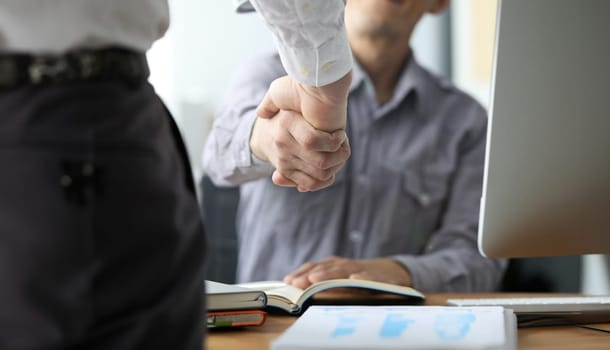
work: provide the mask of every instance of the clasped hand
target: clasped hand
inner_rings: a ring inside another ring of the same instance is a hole
[[[284,277],[284,282],[302,289],[308,288],[311,284],[325,280],[334,279],[359,279],[370,280],[406,286],[411,286],[412,282],[410,273],[406,267],[391,258],[361,259],[351,259],[333,256],[319,261],[305,263],[296,270]]]
[[[351,72],[336,82],[322,87],[312,87],[304,86],[287,76],[277,79],[271,84],[267,93],[256,112],[258,117],[255,122],[250,141],[250,147],[255,156],[272,164],[275,168],[272,180],[276,185],[294,187],[303,192],[319,190],[328,186],[334,182],[335,175],[343,166],[350,155],[349,141],[345,132],[346,122],[347,94],[351,77]]]

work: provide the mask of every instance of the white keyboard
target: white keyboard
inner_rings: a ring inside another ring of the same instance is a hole
[[[512,309],[516,313],[566,312],[599,311],[606,311],[610,312],[610,296],[583,296],[581,297],[529,297],[507,298],[490,298],[468,299],[451,299],[447,300],[447,305],[462,306],[501,306]]]
[[[521,325],[529,322],[541,325],[548,324],[575,323],[587,323],[610,322],[610,295],[606,296],[589,296],[567,297],[531,297],[497,298],[461,299],[450,299],[446,301],[448,305],[468,307],[479,306],[502,306],[513,310],[518,317]],[[552,322],[542,322],[543,318]]]

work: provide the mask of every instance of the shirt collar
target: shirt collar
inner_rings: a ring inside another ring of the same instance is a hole
[[[378,105],[375,111],[374,119],[379,119],[395,108],[407,98],[411,93],[415,97],[425,89],[427,81],[424,68],[418,63],[411,50],[411,55],[402,72],[398,82],[393,96],[389,101],[382,105]],[[358,60],[354,59],[354,64],[352,80],[350,87],[350,94],[359,88],[368,89],[367,93],[371,94],[371,98],[375,99],[373,88],[371,81],[367,74],[357,61]],[[416,97],[415,102],[418,102]]]

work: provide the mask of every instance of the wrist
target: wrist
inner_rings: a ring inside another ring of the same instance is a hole
[[[249,143],[250,151],[252,155],[259,159],[263,161],[268,162],[269,160],[266,154],[264,144],[263,145],[264,139],[261,134],[261,125],[262,120],[257,117],[254,122]]]
[[[339,80],[327,85],[319,87],[308,86],[298,83],[301,87],[296,91],[301,91],[300,101],[303,117],[313,126],[317,129],[330,132],[342,129],[345,129],[347,116],[347,98],[351,81],[351,70]]]

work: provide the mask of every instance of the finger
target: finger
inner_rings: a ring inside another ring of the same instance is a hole
[[[299,145],[301,145],[304,149],[309,151],[330,152],[334,152],[338,151],[347,138],[347,133],[343,130],[337,130],[333,132],[328,132],[316,129],[303,118],[299,113],[297,117],[292,119],[286,126],[291,134]]]
[[[300,171],[293,170],[282,174],[297,185],[297,190],[300,192],[305,192],[316,191],[325,188],[333,184],[335,178],[333,174],[330,179],[324,180],[318,180]]]
[[[287,111],[281,111],[276,120],[273,142],[276,156],[272,162],[285,178],[287,170],[299,170],[316,179],[324,181],[328,180],[337,171],[322,171],[344,164],[350,154],[349,144],[345,132],[327,133],[313,129],[298,113]],[[335,152],[323,152],[314,150],[320,143],[324,143],[333,138],[343,142]]]
[[[335,265],[319,265],[308,274],[308,279],[310,283],[316,283],[325,280],[334,279],[349,278],[350,273],[341,266]]]
[[[353,273],[348,276],[349,279],[365,280],[369,280],[378,281],[378,279],[370,273],[367,271],[362,271],[354,273]]]
[[[313,283],[309,281],[308,276],[309,275],[303,275],[292,280],[292,281],[291,285],[301,289],[305,289],[309,287],[309,286]]]
[[[331,180],[336,173],[345,165],[345,159],[341,159],[339,155],[306,155],[304,156],[315,160],[309,161],[301,158],[297,155],[294,154],[297,150],[290,150],[282,152],[287,154],[275,160],[276,169],[279,173],[293,181],[299,183],[295,176],[300,176],[297,174],[293,175],[292,172],[301,172],[316,181],[326,183]],[[327,162],[334,165],[326,167]],[[320,163],[324,165],[324,169],[319,167]],[[345,157],[345,153],[341,158]]]
[[[284,282],[288,284],[292,284],[293,281],[309,272],[312,268],[314,268],[316,264],[312,262],[306,262],[294,271],[284,277]]]
[[[351,150],[349,140],[343,131],[339,131],[343,134],[337,137],[343,138],[343,142],[339,145],[339,148],[333,151],[318,151],[325,147],[320,147],[314,146],[310,149],[311,144],[318,142],[306,138],[304,139],[297,135],[292,135],[295,143],[302,145],[302,147],[295,147],[293,150],[294,155],[313,168],[309,170],[311,175],[319,179],[324,180],[332,174],[335,174],[345,163],[351,155]],[[317,169],[326,170],[333,169],[334,167],[336,169],[329,173],[327,172],[325,177],[322,172],[318,175],[312,172]],[[302,142],[309,143],[309,146],[303,144]],[[314,150],[313,148],[317,148],[319,150]],[[322,145],[318,143],[317,146]]]
[[[272,160],[277,172],[289,181],[283,181],[282,177],[276,175],[272,176],[275,184],[283,186],[291,186],[290,180],[294,184],[301,184],[305,188],[314,188],[318,189],[331,185],[334,181],[334,177],[343,167],[349,155],[349,148],[342,148],[341,151],[334,154],[319,152],[305,152],[304,156],[311,160],[301,159],[297,153],[302,153],[292,141],[288,142],[282,141],[283,144],[276,143],[275,152],[276,156]],[[330,163],[330,167],[326,165]]]
[[[276,169],[272,176],[273,183],[279,186],[288,187],[295,187],[302,192],[318,190],[330,186],[334,181],[334,176],[333,169],[328,170],[318,169],[312,167],[296,157],[286,156],[285,158],[275,161]]]
[[[275,185],[283,187],[295,187],[298,185],[297,184],[288,178],[286,177],[276,170],[275,170],[272,175],[272,181]]]
[[[350,151],[349,148],[342,147],[337,152],[314,152],[296,151],[297,155],[300,161],[307,165],[307,167],[311,173],[311,175],[319,179],[324,180],[341,169],[348,159],[350,155]]]
[[[272,118],[281,110],[300,111],[300,100],[298,94],[295,92],[294,83],[290,77],[285,76],[277,79],[271,83],[265,96],[256,111],[257,115],[263,118]]]
[[[273,100],[273,96],[268,91],[259,105],[256,110],[256,115],[261,118],[268,119],[272,118],[278,113],[280,109],[276,105]]]

